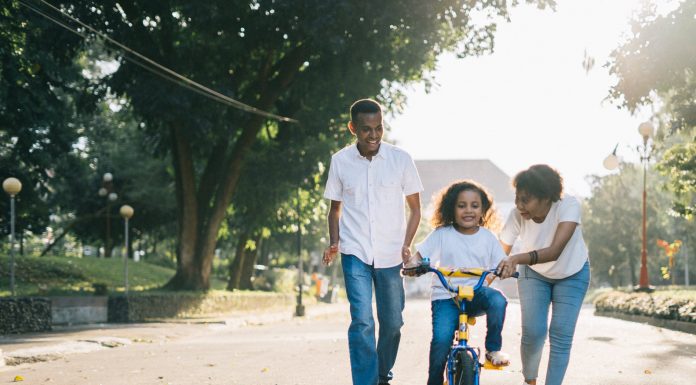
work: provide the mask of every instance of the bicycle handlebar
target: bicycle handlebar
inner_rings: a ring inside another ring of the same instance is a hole
[[[488,275],[492,274],[493,275],[498,276],[496,269],[469,268],[465,269],[434,268],[430,266],[430,262],[428,258],[423,258],[420,264],[416,266],[402,269],[402,274],[410,276],[420,276],[429,272],[435,273],[437,275],[443,286],[451,292],[457,293],[458,289],[451,286],[446,279],[445,274],[449,277],[480,277],[477,283],[474,287],[474,291],[480,288]],[[520,273],[516,272],[511,276],[514,278],[518,278]]]

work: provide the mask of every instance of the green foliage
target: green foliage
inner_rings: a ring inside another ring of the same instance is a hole
[[[642,202],[642,170],[638,165],[622,164],[619,174],[592,178],[592,196],[585,202],[583,216],[583,234],[588,246],[592,269],[592,281],[594,287],[612,286],[616,287],[636,285],[640,266]],[[672,281],[663,279],[660,273],[660,267],[668,265],[668,258],[656,244],[657,239],[681,239],[686,241],[676,259],[675,276],[682,282],[684,275],[683,253],[688,252],[690,256],[691,280],[695,277],[693,273],[696,260],[693,256],[696,249],[686,237],[695,230],[693,224],[673,215],[670,205],[674,195],[661,188],[665,180],[656,173],[649,171],[647,189],[647,230],[648,272],[651,284],[667,284]]]
[[[173,184],[167,158],[156,157],[144,133],[132,115],[128,103],[122,100],[107,99],[94,114],[83,117],[80,123],[81,131],[80,146],[74,150],[79,160],[70,164],[71,173],[62,175],[56,181],[55,192],[48,200],[61,210],[54,226],[70,231],[86,243],[104,241],[108,208],[111,231],[111,245],[117,245],[123,242],[123,220],[118,212],[123,203],[132,206],[135,212],[130,224],[133,239],[142,238],[144,233],[153,237],[174,236],[175,205]],[[108,172],[113,175],[113,191],[118,194],[119,199],[108,205],[105,197],[99,196],[97,192],[102,185],[102,175]],[[117,107],[119,111],[113,111],[112,107]]]
[[[631,111],[635,111],[638,107],[652,105],[657,108],[665,138],[666,153],[659,163],[659,168],[669,179],[667,184],[676,194],[674,201],[674,211],[685,218],[692,218],[696,204],[694,193],[696,189],[696,137],[696,45],[693,40],[696,35],[696,1],[682,1],[676,9],[665,15],[656,15],[656,7],[647,8],[633,23],[633,36],[613,52],[609,71],[618,78],[611,92],[611,96]]]
[[[633,111],[637,106],[653,104],[656,96],[665,101],[671,114],[673,128],[689,128],[696,125],[696,104],[694,100],[696,93],[696,47],[693,43],[693,36],[696,36],[696,1],[682,1],[677,9],[665,15],[656,15],[656,7],[648,8],[633,21],[633,36],[612,53],[611,73],[617,76],[617,82],[612,89],[612,97],[622,100],[624,106]]]
[[[78,112],[86,112],[101,92],[99,88],[88,84],[75,60],[75,56],[82,46],[82,39],[44,20],[37,20],[15,1],[11,0],[0,4],[0,181],[12,175],[23,183],[23,189],[17,197],[17,232],[27,231],[37,234],[44,231],[51,209],[45,198],[52,192],[52,180],[56,175],[71,170],[61,168],[65,161],[73,156],[72,147],[79,135],[73,122]],[[9,231],[8,216],[0,215],[0,228],[3,234]],[[3,198],[0,202],[0,212],[9,213],[9,202]]]
[[[676,143],[665,152],[658,166],[658,170],[660,170],[663,175],[667,176],[669,189],[675,193],[674,211],[688,220],[693,220],[694,214],[696,214],[696,125],[691,131],[678,134],[685,139],[683,143]]]
[[[123,290],[124,279],[123,274],[123,261],[118,259],[76,258],[54,257],[16,257],[16,287],[19,295],[74,294],[93,294],[95,284],[105,284],[110,292]],[[160,287],[166,283],[173,273],[172,269],[157,266],[142,262],[135,263],[131,261],[129,265],[129,285],[131,290],[136,291],[146,290]],[[9,295],[9,275],[7,270],[9,265],[9,257],[2,255],[0,259],[0,295]]]
[[[405,83],[427,80],[439,53],[453,51],[463,57],[492,51],[496,23],[508,17],[508,2],[455,0],[366,2],[362,1],[309,1],[237,2],[221,1],[195,2],[176,0],[148,1],[107,1],[79,0],[62,2],[60,8],[114,39],[196,81],[257,108],[297,119],[301,124],[275,123],[211,100],[143,69],[132,54],[110,45],[105,51],[119,63],[117,71],[95,83],[127,101],[146,136],[144,141],[153,152],[163,157],[170,154],[176,190],[177,208],[179,226],[179,267],[171,285],[182,288],[207,288],[211,261],[221,224],[231,202],[237,217],[233,226],[245,226],[236,234],[292,228],[287,218],[292,217],[293,193],[300,186],[302,221],[321,217],[318,190],[329,154],[351,141],[345,130],[347,108],[356,98],[377,97],[394,112],[403,107],[404,99],[401,89]],[[36,14],[26,24],[39,28],[47,23]],[[542,8],[555,3],[551,0],[527,0]],[[97,175],[103,173],[102,162],[90,165]],[[90,181],[88,189],[95,189],[96,178],[83,174]],[[103,40],[90,35],[89,47]],[[154,209],[148,218],[160,219]],[[97,205],[86,205],[92,214]]]

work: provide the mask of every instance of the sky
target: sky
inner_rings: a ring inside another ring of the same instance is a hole
[[[585,197],[592,195],[586,175],[605,175],[611,172],[603,168],[602,162],[618,143],[617,155],[625,161],[639,161],[635,147],[643,142],[638,132],[638,125],[651,117],[651,109],[643,109],[633,116],[607,99],[613,81],[605,65],[612,50],[629,36],[631,16],[641,7],[643,0],[559,0],[555,11],[523,5],[511,10],[511,23],[500,23],[495,38],[495,53],[485,56],[459,59],[449,53],[440,57],[434,77],[438,85],[427,95],[421,84],[408,89],[408,103],[402,115],[387,118],[391,130],[387,138],[405,149],[416,159],[489,159],[510,176],[534,164],[547,163],[558,169],[564,178],[566,190],[572,194]],[[595,58],[595,66],[587,73],[582,66],[585,53]],[[665,0],[657,4],[669,5],[675,2]]]

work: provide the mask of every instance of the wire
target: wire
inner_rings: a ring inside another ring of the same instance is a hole
[[[173,82],[183,87],[219,102],[247,112],[281,121],[295,123],[299,123],[297,120],[264,111],[236,100],[209,88],[170,69],[162,65],[113,39],[101,32],[66,13],[44,0],[39,1],[62,15],[79,24],[96,35],[120,48],[125,52],[137,57],[139,59],[131,58],[124,54],[123,58],[165,79]],[[49,20],[72,32],[85,39],[89,36],[69,26],[50,16],[21,0],[18,0],[20,4]],[[148,64],[154,67],[148,67]]]

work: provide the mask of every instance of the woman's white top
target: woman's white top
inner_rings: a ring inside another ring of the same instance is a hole
[[[476,233],[468,235],[459,232],[451,225],[438,228],[431,232],[424,241],[416,245],[417,249],[421,256],[429,258],[432,266],[455,268],[483,268],[490,269],[495,268],[506,256],[496,236],[488,229],[480,227]],[[436,275],[432,274],[432,283],[431,300],[448,299],[454,295],[444,288]],[[461,286],[473,286],[478,282],[478,278],[451,278],[450,285],[454,287]]]
[[[588,259],[588,251],[582,235],[581,216],[581,203],[576,197],[565,195],[559,201],[553,202],[547,215],[542,223],[537,223],[530,219],[524,220],[516,208],[509,215],[500,235],[500,239],[504,244],[512,246],[516,241],[520,243],[514,247],[522,253],[549,247],[552,242],[558,226],[560,222],[575,222],[577,225],[573,234],[556,261],[541,263],[530,266],[533,270],[546,277],[553,279],[562,279],[574,274],[580,270]]]

